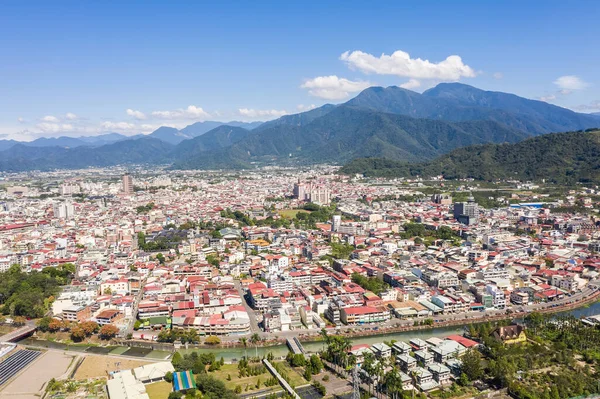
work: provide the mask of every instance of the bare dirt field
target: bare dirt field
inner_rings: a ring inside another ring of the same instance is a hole
[[[49,351],[41,356],[26,368],[11,382],[0,392],[0,397],[4,398],[27,399],[39,399],[44,387],[45,383],[51,379],[61,377],[67,370],[73,360],[73,356],[59,352]]]
[[[156,362],[156,360],[152,360],[148,361],[140,360],[126,359],[108,356],[94,355],[87,355],[75,373],[74,379],[82,379],[102,377],[108,377],[110,372],[135,368],[143,365]]]

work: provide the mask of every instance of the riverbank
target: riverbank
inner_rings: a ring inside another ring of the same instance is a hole
[[[414,338],[421,338],[442,337],[454,334],[461,334],[465,325],[499,321],[509,319],[522,319],[534,310],[543,313],[559,313],[570,312],[579,317],[583,315],[587,316],[600,313],[600,291],[594,291],[587,295],[582,295],[580,300],[570,303],[571,298],[566,298],[564,302],[521,312],[493,314],[485,314],[483,318],[477,314],[471,314],[471,317],[458,317],[462,315],[446,315],[455,318],[447,318],[443,320],[438,317],[433,326],[416,326],[409,320],[410,325],[391,326],[386,328],[371,326],[344,327],[339,329],[327,329],[332,334],[342,334],[349,337],[353,344],[371,344],[387,340],[408,340]],[[288,351],[284,335],[264,341],[260,341],[260,345],[249,344],[245,348],[241,343],[234,341],[228,341],[216,346],[198,345],[177,345],[148,341],[126,340],[114,341],[111,346],[103,347],[83,344],[69,345],[58,342],[38,340],[31,338],[19,342],[33,347],[62,349],[88,353],[114,355],[124,355],[130,357],[150,359],[166,359],[176,350],[186,354],[193,351],[210,352],[217,352],[228,361],[233,361],[249,355],[262,356],[270,352],[276,357],[285,357]],[[290,336],[298,336],[304,347],[309,352],[316,352],[322,349],[322,340],[318,331],[313,331],[313,335],[306,335],[306,330],[298,330],[298,334]]]

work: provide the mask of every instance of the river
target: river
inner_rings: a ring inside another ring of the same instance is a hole
[[[172,352],[139,348],[131,348],[120,346],[115,346],[106,348],[82,345],[67,345],[59,342],[37,340],[33,338],[27,338],[19,342],[19,344],[45,347],[55,349],[62,349],[88,353],[132,356],[149,359],[168,359]],[[427,339],[433,337],[438,337],[442,338],[454,334],[462,334],[463,328],[459,326],[451,327],[433,328],[429,330],[422,330],[351,338],[352,345],[363,344],[372,344],[384,341],[407,341],[414,338]],[[246,349],[237,347],[212,349],[208,348],[200,348],[178,349],[183,353],[189,353],[193,351],[214,352],[217,357],[223,357],[225,361],[239,359],[246,354],[262,356],[270,352],[276,357],[283,357],[287,355],[288,349],[286,345],[279,345],[255,348],[250,343]],[[600,314],[600,301],[585,307],[580,308],[564,313],[571,314],[577,318]],[[323,342],[306,342],[302,344],[307,352],[317,352],[323,348]]]

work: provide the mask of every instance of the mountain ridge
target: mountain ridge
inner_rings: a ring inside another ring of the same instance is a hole
[[[513,179],[538,181],[544,179],[553,183],[566,184],[600,182],[600,159],[597,155],[600,151],[600,130],[590,129],[583,132],[554,133],[532,137],[517,143],[485,144],[464,147],[456,149],[429,162],[411,164],[388,159],[376,158],[368,158],[354,159],[340,169],[338,173],[347,175],[358,174],[375,177],[431,177],[441,175],[448,179],[456,179],[471,178],[490,181],[501,179]]]

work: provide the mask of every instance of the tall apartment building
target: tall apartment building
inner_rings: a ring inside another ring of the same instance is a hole
[[[68,202],[58,202],[53,204],[53,208],[54,216],[55,218],[64,219],[69,219],[73,217],[75,213],[74,207],[72,203]]]
[[[293,193],[294,197],[301,201],[306,201],[320,205],[328,205],[331,201],[331,192],[328,188],[318,184],[312,183],[312,182],[308,184],[302,183],[299,179],[298,182],[294,183]]]
[[[478,205],[471,195],[466,202],[458,202],[454,203],[454,218],[459,222],[468,225],[476,224],[478,222],[479,212]]]
[[[333,215],[332,220],[332,231],[334,232],[338,232],[340,228],[341,224],[341,215]]]
[[[129,195],[133,194],[134,190],[133,181],[132,176],[127,173],[122,176],[122,192],[127,195]]]

